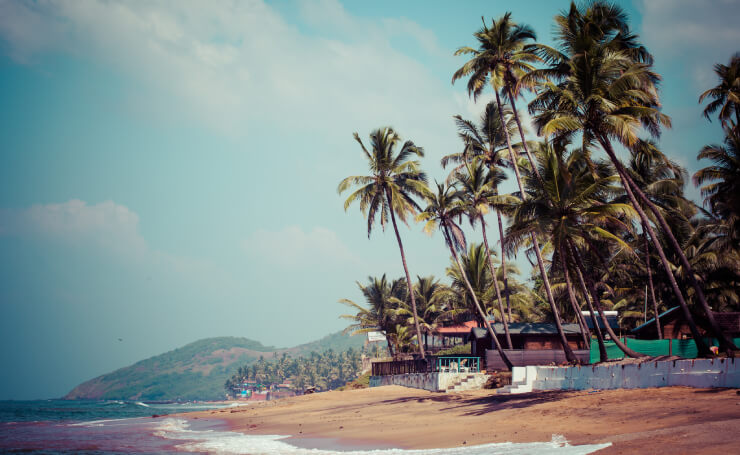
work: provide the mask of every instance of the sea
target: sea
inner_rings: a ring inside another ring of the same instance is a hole
[[[171,415],[192,411],[200,411],[249,404],[199,403],[157,403],[115,400],[93,401],[37,400],[33,401],[0,401],[0,453],[59,455],[77,454],[86,455],[135,454],[174,454],[193,453],[197,454],[300,455],[469,455],[530,454],[585,455],[609,446],[609,444],[571,445],[561,436],[554,435],[550,442],[525,443],[497,443],[448,449],[406,450],[395,448],[351,448],[339,441],[315,439],[296,442],[287,435],[247,435],[230,431],[219,421],[191,419]]]

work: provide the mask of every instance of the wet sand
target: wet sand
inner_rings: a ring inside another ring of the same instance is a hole
[[[512,396],[496,395],[490,390],[445,394],[394,386],[366,389],[328,392],[253,404],[243,407],[186,414],[187,418],[213,418],[225,421],[232,430],[250,434],[292,435],[294,445],[314,447],[333,441],[346,447],[441,448],[497,442],[527,442],[550,441],[553,435],[562,435],[572,444],[612,442],[612,447],[601,450],[598,454],[657,453],[681,454],[686,453],[729,454],[740,453],[740,396],[735,389],[698,389],[679,387],[650,389],[570,392],[538,392]]]

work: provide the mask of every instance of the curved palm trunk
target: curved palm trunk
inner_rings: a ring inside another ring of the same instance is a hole
[[[566,284],[566,287],[569,299],[575,313],[578,323],[580,327],[585,347],[590,348],[590,333],[587,327],[580,310],[580,307],[576,301],[565,255],[561,243],[558,247],[559,257],[563,271]]]
[[[508,369],[511,370],[512,365],[502,348],[499,342],[495,332],[482,308],[468,279],[458,255],[454,248],[453,248],[450,234],[446,225],[443,225],[443,234],[447,245],[456,262],[462,277],[478,311],[484,322],[486,328],[492,338],[492,342]]]
[[[504,286],[504,292],[506,297],[506,301],[508,317],[508,322],[512,322],[512,313],[510,301],[510,294],[508,286],[507,272],[506,265],[506,256],[504,252],[505,243],[505,239],[503,231],[502,218],[500,213],[496,210],[498,224],[501,248],[501,263],[502,275]]]
[[[618,167],[622,167],[622,173],[624,173],[624,178],[629,184],[640,199],[652,212],[679,258],[680,262],[686,273],[697,296],[711,330],[718,339],[722,349],[726,351],[729,356],[733,355],[732,351],[738,349],[717,323],[713,313],[707,302],[702,288],[696,279],[695,273],[673,233],[659,209],[644,193],[635,183],[623,167],[620,163],[615,163]],[[697,346],[701,340],[697,339]],[[707,350],[708,355],[713,355]]]
[[[490,250],[488,245],[486,229],[486,224],[482,214],[479,214],[479,218],[482,228],[482,233],[489,267],[492,277],[497,298],[499,310],[504,329],[508,349],[513,349],[507,321],[505,315],[500,290],[498,283],[496,271],[491,257]]]
[[[544,181],[535,165],[535,162],[529,150],[524,136],[523,131],[516,106],[513,94],[511,90],[511,85],[507,83],[506,88],[509,99],[512,105],[512,109],[517,127],[521,137],[522,145],[529,160],[532,166],[533,170],[539,181],[539,182],[544,183]]]
[[[407,265],[403,246],[397,226],[393,209],[391,207],[390,212],[391,218],[394,230],[398,243],[408,287],[408,293],[410,297],[412,308],[417,339],[417,345],[422,359],[425,359],[425,356],[420,327],[418,317],[413,285],[411,281]],[[391,206],[391,201],[389,195],[386,191],[386,196],[388,199],[389,206]]]
[[[541,254],[538,240],[533,232],[531,238],[536,255],[539,269],[545,287],[547,298],[551,308],[557,329],[566,358],[569,363],[577,363],[577,359],[574,354],[568,343],[563,330],[559,314],[552,292],[548,276],[544,267],[544,263]],[[509,135],[508,130],[504,127],[505,136],[512,164],[522,199],[526,200],[526,193],[524,190],[517,162],[516,160],[517,156],[513,149]],[[499,109],[499,114],[501,119],[502,125],[506,125],[501,106],[500,98],[497,90],[495,90],[496,99]]]
[[[608,353],[607,353],[603,335],[601,331],[600,326],[596,317],[595,311],[593,306],[582,274],[579,268],[577,266],[575,269],[578,277],[581,291],[589,309],[589,313],[597,338],[599,348],[600,362],[604,362],[608,361]],[[571,263],[574,263],[572,250],[568,249],[568,253]]]
[[[658,339],[661,340],[662,338],[662,331],[659,319],[659,314],[658,309],[653,282],[650,261],[649,246],[649,242],[646,231],[644,237],[645,257],[645,261],[647,272],[649,288],[654,312]]]
[[[628,173],[617,158],[613,150],[609,141],[600,137],[598,140],[615,166],[624,188],[634,208],[637,211],[643,225],[647,230],[658,254],[673,291],[678,301],[697,346],[698,354],[703,357],[710,357],[713,355],[702,339],[695,322],[691,314],[681,291],[676,281],[662,247],[644,211],[636,199],[633,190],[635,186],[627,174]],[[641,192],[638,187],[637,191],[639,195]]]
[[[610,326],[603,310],[599,296],[592,278],[585,272],[585,268],[581,259],[580,255],[573,244],[568,240],[575,257],[577,267],[581,270],[581,274],[585,277],[586,283],[599,314],[605,329],[618,347],[628,356],[635,358],[649,357],[647,355],[637,352],[626,346],[618,337]]]

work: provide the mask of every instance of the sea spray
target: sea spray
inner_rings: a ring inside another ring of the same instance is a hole
[[[187,441],[174,446],[179,450],[191,452],[203,452],[227,455],[237,454],[260,455],[276,454],[281,455],[443,455],[525,455],[551,454],[562,455],[586,455],[611,445],[611,443],[571,446],[562,435],[553,435],[551,442],[517,443],[506,442],[451,448],[410,450],[398,449],[387,449],[343,451],[301,448],[292,445],[286,440],[290,436],[278,435],[249,435],[229,431],[201,430],[191,429],[189,423],[183,419],[167,418],[160,422],[154,434],[160,437],[180,441]]]

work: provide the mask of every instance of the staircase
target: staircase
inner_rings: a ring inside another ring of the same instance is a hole
[[[445,391],[446,393],[467,391],[470,390],[481,390],[489,378],[489,374],[473,373],[459,377],[450,387],[449,385]]]
[[[534,381],[536,378],[536,366],[527,366],[525,367],[513,367],[512,372],[512,384],[497,389],[496,394],[515,394],[528,393],[532,391]]]

